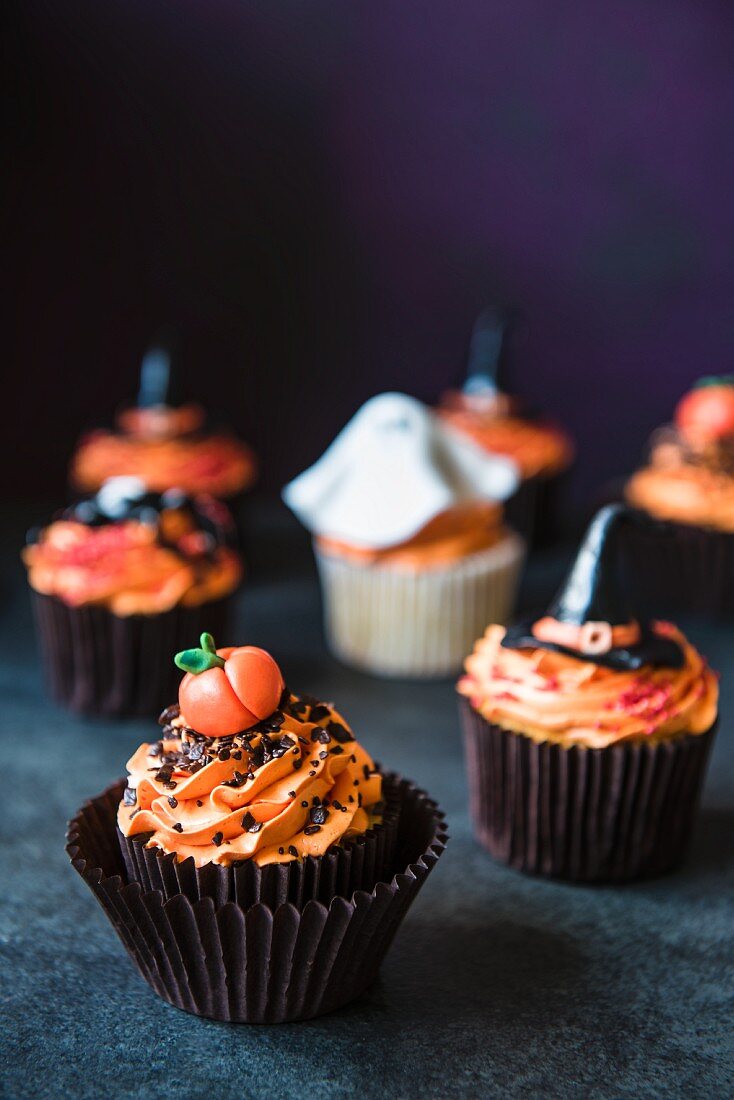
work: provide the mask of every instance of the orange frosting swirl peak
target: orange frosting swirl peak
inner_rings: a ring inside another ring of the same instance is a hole
[[[324,854],[331,846],[364,832],[379,819],[382,780],[370,756],[357,742],[348,725],[332,705],[288,694],[271,717],[230,738],[207,738],[191,729],[177,706],[163,713],[163,740],[141,745],[128,762],[128,788],[118,808],[118,826],[125,837],[151,833],[146,846],[176,853],[179,860],[192,857],[197,867],[210,863],[225,865],[250,859],[261,866]]]
[[[619,671],[540,647],[503,648],[504,627],[491,625],[465,662],[466,674],[460,681],[457,689],[487,721],[542,742],[598,748],[625,741],[655,741],[708,731],[717,717],[718,681],[704,660],[676,627],[663,622],[653,624],[654,633],[674,639],[683,649],[684,663],[679,669],[646,666],[634,671]]]

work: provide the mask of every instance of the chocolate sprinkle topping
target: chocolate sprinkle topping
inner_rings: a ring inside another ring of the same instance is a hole
[[[178,800],[173,796],[169,796],[168,798],[168,802],[171,807],[171,808],[175,808],[178,804]]]
[[[179,833],[183,833],[183,825],[180,823],[176,823],[173,825],[173,829]]]
[[[222,842],[223,838],[223,833],[219,830],[212,838],[212,843],[216,846],[220,846]]]
[[[310,820],[312,824],[322,825],[325,824],[329,816],[329,811],[322,805],[311,808],[310,814]]]
[[[180,716],[180,708],[178,704],[172,704],[164,709],[159,716],[158,723],[161,726],[165,726],[171,724],[172,721]]]
[[[306,826],[303,831],[305,835],[312,835],[320,831],[321,826],[316,824],[311,824],[313,825]]]
[[[327,729],[332,738],[336,741],[343,744],[349,742],[354,741],[354,735],[342,724],[331,720],[327,725]]]

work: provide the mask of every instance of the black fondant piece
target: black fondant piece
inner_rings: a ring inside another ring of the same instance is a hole
[[[137,404],[139,408],[168,407],[173,409],[183,403],[177,382],[177,373],[174,367],[174,338],[172,332],[166,331],[161,333],[156,341],[144,355],[141,365]]]
[[[499,391],[499,371],[505,334],[509,320],[505,312],[498,307],[488,307],[481,312],[473,328],[467,365],[467,378],[463,391],[468,394],[489,394]]]
[[[62,517],[93,527],[135,520],[157,526],[162,512],[169,509],[181,509],[190,515],[197,529],[211,536],[212,550],[224,545],[234,545],[236,541],[236,528],[226,505],[205,497],[192,497],[178,489],[169,489],[162,493],[148,491],[139,479],[122,477],[108,480],[96,494],[82,499],[63,511]]]
[[[620,582],[621,533],[625,525],[635,521],[637,515],[624,504],[612,504],[600,510],[590,524],[571,569],[545,614],[561,623],[581,626],[587,622],[603,622],[615,627],[639,621]],[[658,636],[647,623],[640,623],[641,639],[636,645],[614,648],[605,653],[590,654],[535,637],[532,627],[541,615],[531,620],[512,625],[506,631],[502,644],[506,648],[544,648],[617,670],[635,670],[645,664],[675,668],[683,666],[683,654],[680,646],[672,639]]]

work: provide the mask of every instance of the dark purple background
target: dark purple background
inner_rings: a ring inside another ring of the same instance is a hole
[[[730,4],[709,2],[462,2],[177,0],[27,0],[6,7],[10,94],[19,107],[10,127],[7,218],[10,396],[5,402],[6,493],[63,492],[64,464],[77,433],[133,394],[139,356],[161,322],[176,325],[184,345],[182,368],[190,391],[224,414],[259,448],[271,490],[313,458],[365,397],[388,386],[430,399],[459,378],[473,316],[491,298],[515,303],[526,312],[528,335],[514,350],[510,382],[529,400],[568,423],[581,449],[570,499],[582,506],[603,481],[635,466],[650,428],[668,416],[679,393],[699,374],[731,370],[734,317],[733,19]]]

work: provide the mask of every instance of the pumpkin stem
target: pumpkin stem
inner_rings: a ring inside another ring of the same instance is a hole
[[[205,632],[200,635],[200,647],[181,651],[174,656],[174,664],[183,671],[197,675],[216,667],[224,667],[226,661],[217,655],[215,642],[211,634]]]

